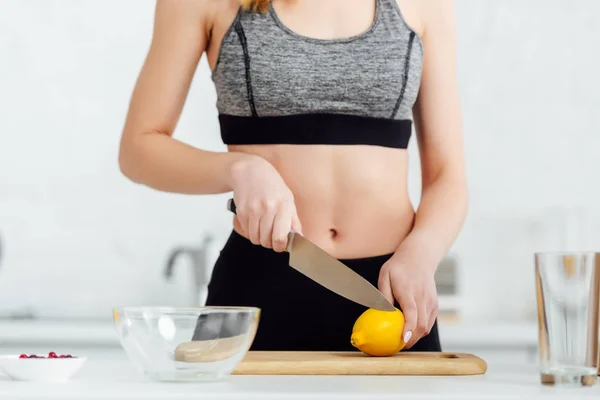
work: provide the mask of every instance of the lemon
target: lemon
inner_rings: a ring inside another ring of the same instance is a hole
[[[372,356],[390,356],[395,354],[404,348],[403,332],[405,320],[403,314],[400,310],[392,311],[384,311],[373,309],[368,309],[359,316],[353,327],[351,338],[351,344],[356,348],[366,354]]]

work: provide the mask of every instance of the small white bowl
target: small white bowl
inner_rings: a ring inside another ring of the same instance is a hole
[[[0,367],[12,380],[23,381],[54,382],[65,382],[72,378],[83,366],[88,359],[84,357],[62,358],[19,358],[19,355],[4,355],[0,357]]]

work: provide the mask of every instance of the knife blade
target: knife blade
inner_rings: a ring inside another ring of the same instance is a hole
[[[366,307],[386,311],[396,311],[394,305],[374,286],[360,275],[313,243],[301,234],[292,230],[288,234],[288,244],[286,250],[290,255],[289,262],[290,266],[327,289],[343,297]],[[229,199],[227,209],[236,215],[236,206],[233,199]]]

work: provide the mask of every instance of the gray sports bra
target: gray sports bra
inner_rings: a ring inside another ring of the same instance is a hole
[[[412,108],[419,90],[423,56],[423,45],[418,35],[407,25],[395,0],[376,0],[376,15],[368,31],[351,37],[330,40],[305,37],[289,29],[278,17],[272,5],[266,13],[247,12],[240,9],[222,41],[212,78],[216,88],[221,136],[224,144],[364,144],[406,149],[411,135],[412,119]]]

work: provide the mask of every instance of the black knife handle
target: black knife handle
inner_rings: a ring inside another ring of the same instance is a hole
[[[236,206],[233,198],[232,198],[228,200],[227,207],[229,211],[230,211],[234,214],[236,214]]]

